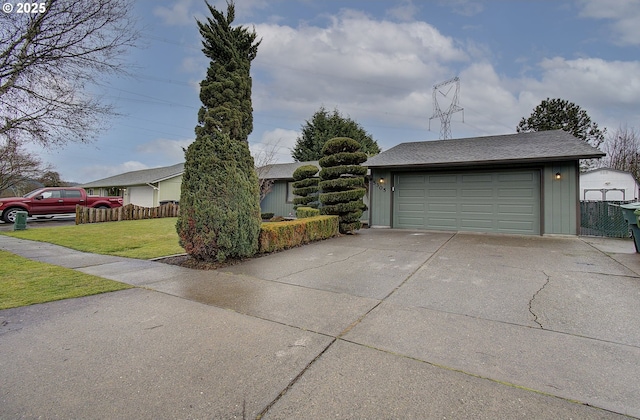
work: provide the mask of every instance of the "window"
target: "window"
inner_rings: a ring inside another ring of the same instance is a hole
[[[61,198],[61,191],[59,190],[50,190],[42,193],[42,197],[43,199],[56,198]]]
[[[68,198],[82,198],[82,195],[80,191],[78,190],[66,190],[65,193],[65,197]]]

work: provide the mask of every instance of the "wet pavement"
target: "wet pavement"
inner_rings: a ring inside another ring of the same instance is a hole
[[[0,311],[0,418],[28,417],[93,418],[509,418],[599,418],[640,417],[640,258],[630,240],[558,237],[532,237],[371,229],[262,257],[214,271],[199,271],[155,262],[87,254],[51,245],[0,236],[0,248],[20,255],[135,285],[136,289]]]

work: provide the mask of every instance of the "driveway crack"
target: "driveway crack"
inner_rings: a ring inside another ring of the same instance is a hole
[[[540,292],[549,284],[550,280],[550,276],[548,275],[544,272],[541,272],[546,276],[546,280],[544,284],[535,292],[533,296],[529,302],[528,309],[534,318],[534,322],[541,328],[539,329],[544,329],[543,325],[539,322],[538,315],[534,312],[532,307],[534,301]]]
[[[276,281],[297,274],[310,270],[328,266],[334,264],[346,261],[350,259],[358,256],[368,251],[370,248],[364,248],[363,250],[355,253],[344,258],[326,262],[320,265],[312,267],[305,268],[298,271],[286,274],[273,280]]]

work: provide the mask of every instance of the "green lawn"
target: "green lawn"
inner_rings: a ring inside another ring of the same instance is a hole
[[[131,288],[129,285],[101,278],[58,266],[30,260],[4,251],[0,251],[0,310],[16,307],[65,299],[85,296]]]
[[[86,252],[142,259],[147,259],[184,253],[183,249],[178,245],[178,237],[175,227],[177,218],[161,218],[140,220],[89,224],[43,228],[34,228],[21,231],[3,232],[3,234],[24,239],[47,242]]]

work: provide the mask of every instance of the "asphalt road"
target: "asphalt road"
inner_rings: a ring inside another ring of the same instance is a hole
[[[46,216],[41,216],[40,218],[34,217],[29,217],[27,220],[27,229],[33,228],[50,227],[54,227],[68,225],[75,225],[75,214],[64,214],[66,215]],[[0,231],[9,231],[13,230],[14,226],[13,224],[5,223],[4,221],[0,221]]]

